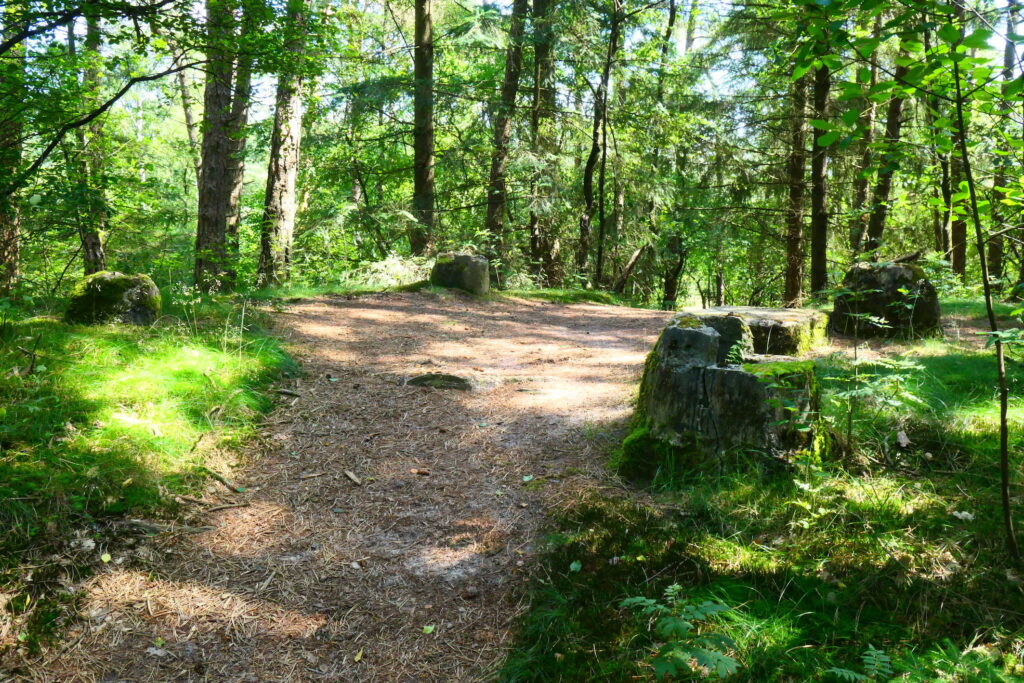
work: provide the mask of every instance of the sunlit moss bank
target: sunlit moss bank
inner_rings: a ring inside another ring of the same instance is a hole
[[[204,464],[211,453],[237,445],[252,429],[260,413],[271,405],[264,387],[290,363],[276,340],[254,330],[238,311],[227,309],[206,320],[206,328],[194,323],[148,327],[106,326],[73,326],[51,319],[31,319],[5,324],[0,335],[0,563],[9,567],[14,560],[11,553],[34,542],[48,542],[69,524],[79,524],[105,515],[154,510],[170,502],[166,494],[196,489],[203,480]]]

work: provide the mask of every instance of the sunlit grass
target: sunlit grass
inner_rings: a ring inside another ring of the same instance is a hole
[[[239,439],[270,404],[262,389],[288,361],[278,345],[267,337],[249,333],[225,335],[220,328],[199,336],[180,326],[141,328],[118,326],[80,327],[38,318],[9,325],[0,341],[0,477],[0,524],[4,530],[0,551],[24,546],[69,516],[87,519],[106,514],[153,509],[167,499],[162,493],[195,489],[210,448]],[[36,350],[36,365],[30,371],[32,347]]]

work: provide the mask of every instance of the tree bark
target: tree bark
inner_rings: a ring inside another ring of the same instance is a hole
[[[276,96],[276,107],[261,230],[261,246],[257,277],[257,286],[278,286],[290,278],[291,257],[296,211],[296,185],[300,155],[302,124],[302,78],[293,67],[279,74]],[[297,63],[305,48],[303,37],[304,15],[303,0],[290,0],[288,4],[288,27],[292,33],[287,48]],[[353,186],[353,201],[358,205],[356,190],[360,187],[357,181]]]
[[[106,198],[106,180],[103,117],[97,117],[84,129],[79,129],[80,148],[76,151],[82,157],[80,181],[83,185],[83,194],[87,199],[78,221],[84,274],[89,275],[106,269],[104,241],[109,215]],[[85,12],[86,22],[86,35],[84,45],[85,68],[82,75],[87,98],[91,106],[98,106],[102,100],[100,92],[102,81],[100,66],[100,49],[102,38],[99,16],[95,7],[90,4]]]
[[[411,227],[408,234],[411,252],[415,255],[424,255],[433,241],[434,223],[434,191],[433,48],[431,6],[432,0],[415,0],[414,88],[414,187],[413,206],[417,224]]]
[[[233,96],[234,61],[227,47],[235,35],[235,23],[232,7],[227,0],[206,0],[207,22],[207,61],[204,94],[204,115],[202,145],[201,180],[199,188],[194,278],[197,286],[203,292],[216,291],[230,285],[228,274],[231,265],[228,261],[228,220],[234,177],[231,172],[231,155],[233,147],[230,137]]]
[[[854,181],[854,195],[852,205],[853,220],[849,228],[849,245],[854,258],[859,254],[862,242],[867,229],[868,213],[864,210],[867,201],[869,182],[869,171],[872,161],[872,147],[874,140],[874,131],[876,119],[877,103],[868,98],[861,122],[865,130],[861,142],[862,148],[858,174]],[[874,88],[877,83],[878,67],[876,60],[871,60],[868,88]],[[877,18],[874,23],[873,38],[878,39],[881,33],[881,19]]]
[[[1002,203],[1006,196],[1005,192],[1002,188],[1006,187],[1009,176],[1009,150],[1004,150],[1005,156],[997,158],[993,182],[994,188],[992,206],[992,222],[997,232],[1003,230],[1004,207]],[[1007,10],[1006,31],[1002,77],[1004,84],[1008,85],[1014,80],[1016,55],[1015,43],[1008,37],[1016,32],[1016,3],[1011,1]],[[1002,280],[1004,276],[1004,237],[1000,234],[990,239],[988,246],[988,273],[993,282],[993,289],[997,292],[1002,291]],[[1011,104],[1007,102],[1002,105],[1004,113],[1009,115]]]
[[[506,173],[508,158],[508,147],[522,67],[522,48],[524,25],[529,6],[529,0],[515,0],[513,4],[506,56],[504,77],[495,114],[492,157],[489,179],[485,228],[490,242],[488,255],[493,267],[504,258],[504,221],[507,200]]]
[[[193,108],[191,89],[186,69],[181,69],[175,74],[179,90],[184,119],[195,176],[197,191],[201,180],[201,148],[197,125]],[[177,50],[174,59],[180,64],[185,61],[185,54]]]
[[[593,120],[590,151],[584,169],[583,180],[584,209],[581,215],[579,240],[576,256],[576,268],[578,274],[583,275],[587,270],[587,263],[589,259],[591,224],[595,208],[594,173],[600,160],[602,145],[607,143],[601,138],[606,112],[608,87],[611,69],[618,47],[621,18],[621,0],[612,0],[611,21],[608,48],[598,87],[594,93]]]
[[[21,231],[19,206],[15,194],[0,194],[0,297],[9,295],[17,283],[19,272]],[[23,123],[20,112],[0,112],[0,184],[6,187],[18,176],[22,158]],[[19,43],[0,60],[0,79],[12,92],[13,99],[24,92],[25,74],[25,53],[23,43]],[[15,11],[20,8],[13,2],[6,5],[3,18],[3,34],[5,38],[18,30]]]
[[[952,272],[958,276],[962,282],[966,282],[967,230],[967,224],[963,211],[957,212],[951,197],[953,193],[958,193],[963,177],[963,161],[961,156],[953,154],[950,161],[950,200],[949,204],[950,220],[950,259]],[[953,141],[954,147],[959,147],[961,140],[965,138],[967,132],[954,128]]]
[[[813,142],[811,168],[811,258],[810,287],[813,294],[818,297],[828,286],[827,254],[828,232],[827,181],[828,149],[818,142],[820,136],[815,133]],[[831,85],[831,71],[827,66],[823,65],[816,69],[814,82],[813,105],[816,119],[828,120],[828,102]]]
[[[554,74],[554,37],[552,27],[556,0],[534,0],[532,9],[534,32],[534,82],[531,112],[531,134],[533,153],[544,160],[542,175],[543,183],[534,182],[532,188],[532,205],[530,213],[530,236],[531,270],[546,286],[558,286],[562,277],[559,256],[560,245],[551,223],[550,210],[538,211],[538,205],[543,204],[550,206],[557,190],[557,166],[549,160],[554,151],[555,143],[551,128],[554,124],[556,93],[552,82]]]
[[[888,204],[895,170],[898,163],[899,153],[898,149],[902,127],[902,113],[905,96],[902,92],[892,97],[888,103],[886,115],[885,148],[881,159],[882,166],[879,171],[877,182],[872,194],[872,212],[868,221],[866,250],[877,254],[877,249],[881,246],[888,210]],[[893,79],[899,84],[904,80],[909,70],[908,66],[897,65]]]
[[[806,111],[807,79],[806,75],[794,82],[792,95],[793,109],[790,130],[790,154],[787,165],[788,191],[787,235],[786,244],[786,272],[784,290],[784,304],[789,307],[799,306],[802,298],[803,269],[804,259],[803,231],[806,157]]]

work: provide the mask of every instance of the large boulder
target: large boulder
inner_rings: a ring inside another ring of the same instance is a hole
[[[662,333],[646,362],[631,433],[623,444],[616,464],[624,475],[651,479],[660,471],[695,469],[708,464],[720,465],[735,455],[752,451],[772,455],[812,447],[818,408],[818,395],[813,362],[790,359],[775,362],[719,365],[721,334],[690,313],[676,315]]]
[[[481,256],[466,254],[443,253],[438,255],[430,277],[430,283],[436,286],[448,288],[457,288],[476,295],[482,295],[488,293],[490,284],[488,260]]]
[[[908,338],[931,335],[940,330],[941,311],[937,293],[920,266],[912,263],[879,263],[864,262],[855,264],[845,275],[840,292],[835,297],[831,323],[835,332],[860,336],[886,336]],[[884,325],[873,323],[866,315],[877,321],[884,321]]]
[[[767,308],[743,306],[724,306],[686,311],[720,332],[725,339],[726,348],[722,350],[725,355],[741,353],[745,356],[750,354],[795,356],[803,354],[824,342],[827,336],[828,318],[823,312],[807,309]]]
[[[115,322],[143,325],[153,323],[161,313],[161,293],[149,276],[142,274],[126,274],[110,271],[101,271],[88,276],[78,283],[73,290],[65,314],[65,321],[76,324],[93,324]]]

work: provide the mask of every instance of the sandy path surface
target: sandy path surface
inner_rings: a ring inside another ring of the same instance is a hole
[[[243,493],[210,495],[207,503],[230,506],[195,514],[184,529],[143,540],[114,554],[113,561],[84,584],[83,618],[63,645],[33,667],[35,681],[457,681],[486,679],[500,664],[511,640],[545,507],[586,487],[616,484],[604,472],[601,438],[608,426],[623,424],[644,357],[669,314],[636,309],[520,301],[478,302],[461,296],[420,293],[317,299],[290,306],[277,320],[303,364],[304,376],[281,384],[283,401],[269,417],[248,464],[231,475]],[[473,379],[472,392],[406,386],[405,379],[428,372],[446,372]]]

